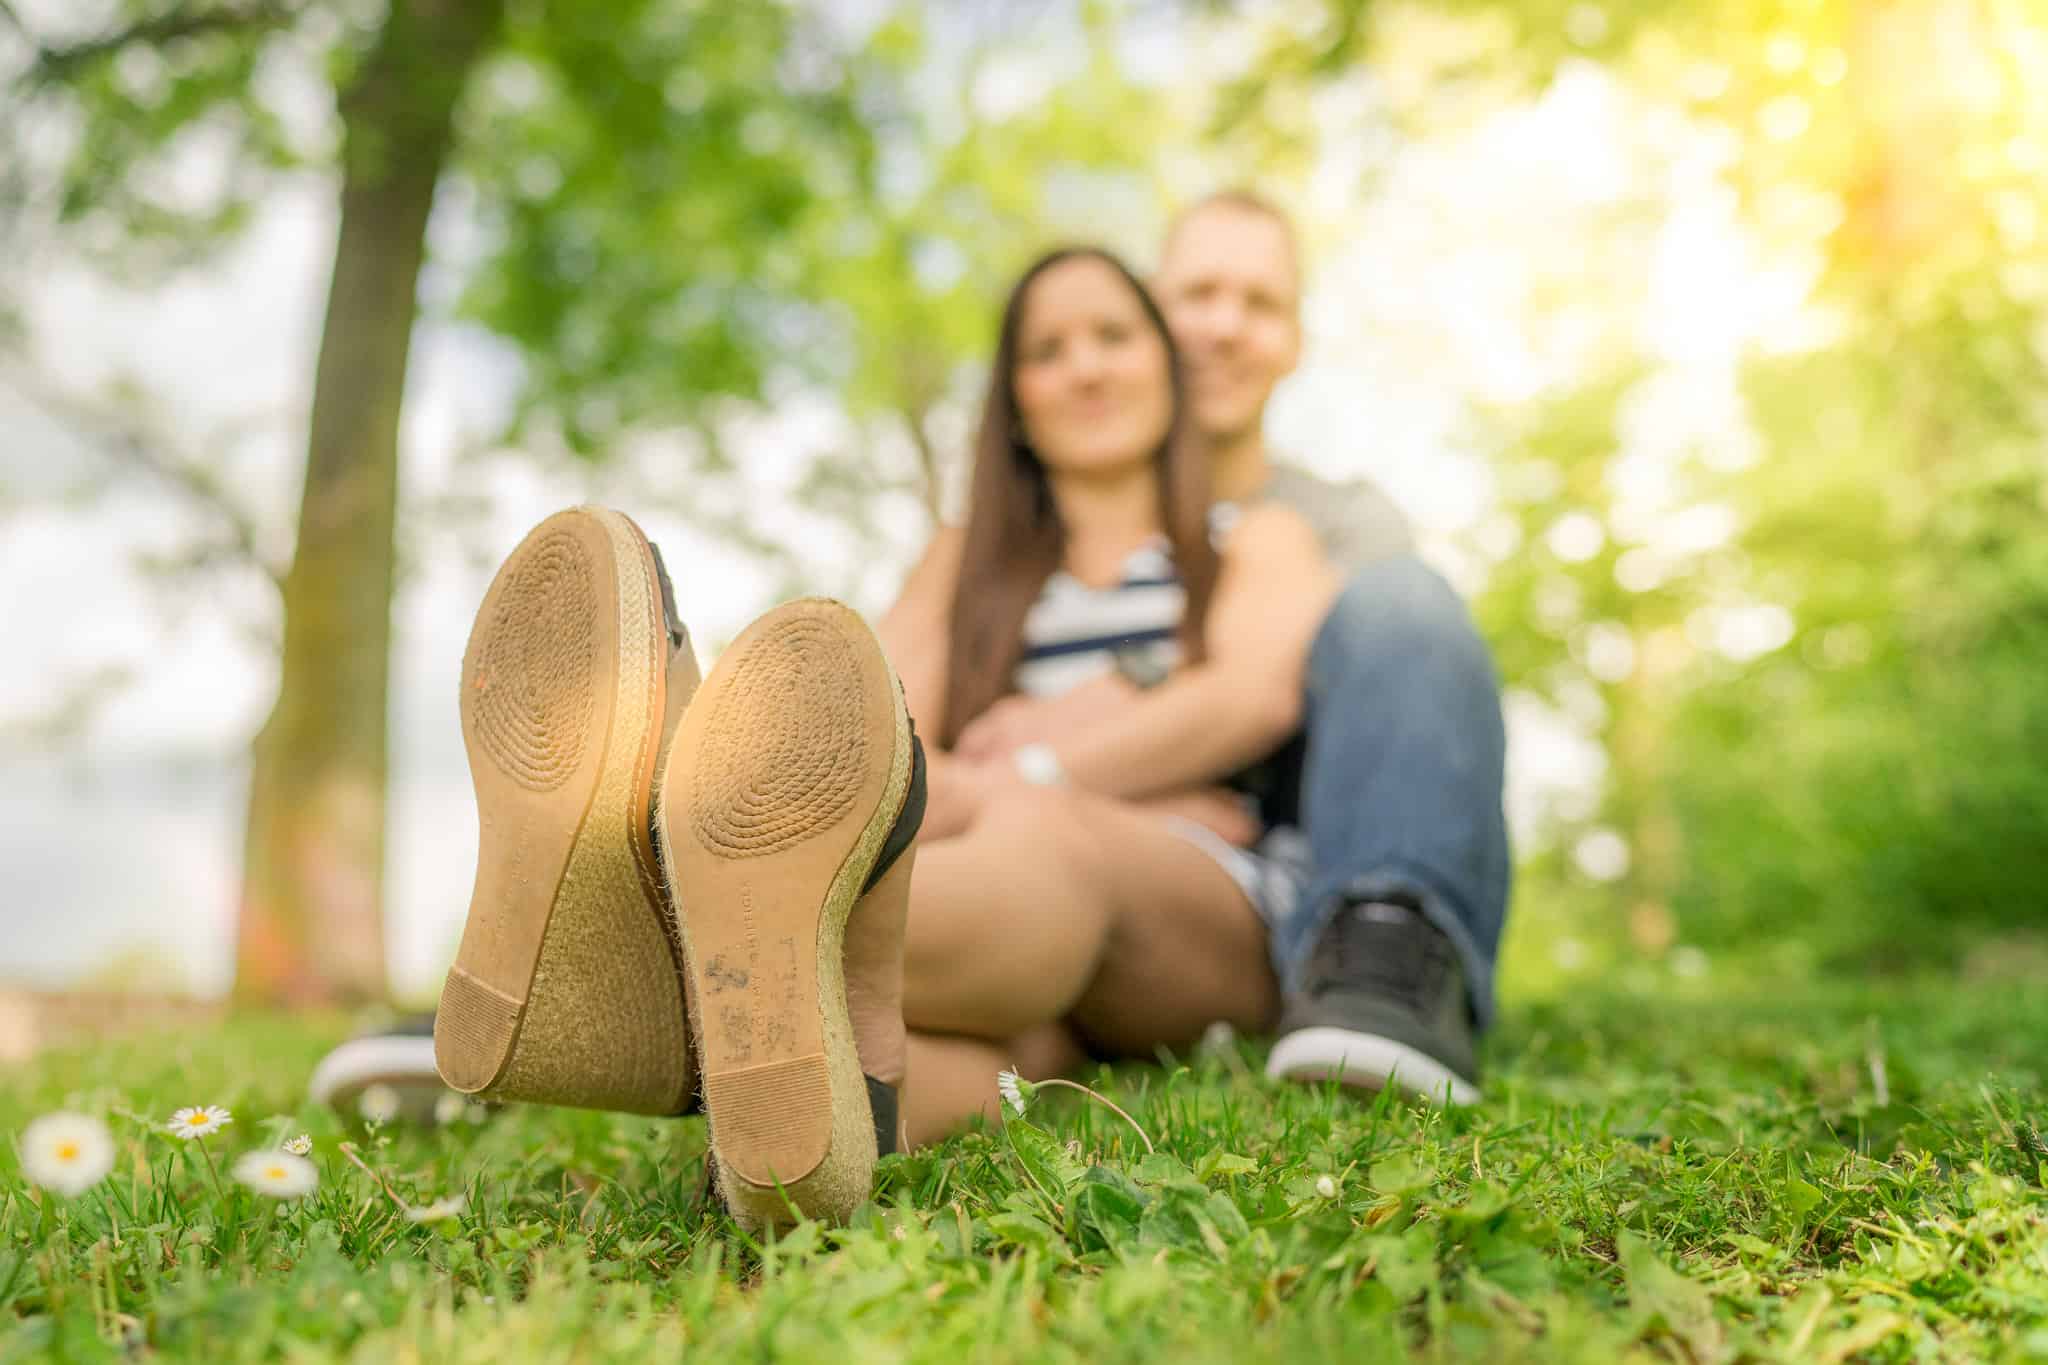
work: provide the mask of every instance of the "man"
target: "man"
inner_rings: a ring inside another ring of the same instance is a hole
[[[1267,837],[1282,852],[1306,839],[1305,894],[1272,933],[1274,961],[1286,1001],[1268,1074],[1306,1080],[1336,1077],[1369,1090],[1392,1083],[1415,1095],[1466,1102],[1478,1098],[1474,1037],[1492,1021],[1492,974],[1505,913],[1510,867],[1502,803],[1504,732],[1492,663],[1455,591],[1415,557],[1407,523],[1382,492],[1365,482],[1340,487],[1272,461],[1264,443],[1263,416],[1276,385],[1297,366],[1301,345],[1299,256],[1291,223],[1265,200],[1234,191],[1205,198],[1179,217],[1167,235],[1155,288],[1189,370],[1194,421],[1211,452],[1214,496],[1223,503],[1273,497],[1296,508],[1349,579],[1303,660],[1274,660],[1267,698],[1246,698],[1246,706],[1293,705],[1304,722],[1305,740],[1267,789],[1268,815],[1301,822]],[[961,740],[960,752],[982,762],[1009,760],[1030,780],[1053,780],[1128,799],[1157,799],[1182,781],[1167,736],[1187,733],[1158,680],[1135,674],[1112,688],[1093,687],[1083,704],[1004,704]]]

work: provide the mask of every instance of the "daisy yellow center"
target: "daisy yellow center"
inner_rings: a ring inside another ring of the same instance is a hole
[[[74,1140],[63,1140],[56,1147],[56,1156],[59,1161],[68,1162],[76,1160],[80,1154],[80,1145]]]
[[[280,1165],[274,1165],[266,1169],[265,1175],[269,1178],[275,1180],[280,1180],[286,1177],[287,1171]]]

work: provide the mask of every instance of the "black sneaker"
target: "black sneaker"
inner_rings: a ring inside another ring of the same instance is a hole
[[[1451,942],[1414,907],[1371,900],[1347,906],[1322,933],[1309,958],[1302,990],[1285,998],[1278,1040],[1266,1067],[1268,1077],[1312,1082],[1333,1079],[1347,1085],[1378,1092],[1390,1085],[1421,1099],[1471,1105],[1479,1099],[1472,1021],[1461,967]]]

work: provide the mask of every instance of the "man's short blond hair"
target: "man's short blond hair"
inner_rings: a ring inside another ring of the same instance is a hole
[[[1280,228],[1286,243],[1298,293],[1303,283],[1304,264],[1298,233],[1291,216],[1271,199],[1249,188],[1229,187],[1209,192],[1179,210],[1171,219],[1163,239],[1161,263],[1170,255],[1174,241],[1189,223],[1202,214],[1215,210],[1228,210],[1265,218]]]

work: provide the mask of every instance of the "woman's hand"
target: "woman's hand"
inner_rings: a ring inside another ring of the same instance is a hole
[[[926,842],[955,837],[967,831],[997,792],[1019,782],[1007,758],[995,763],[973,762],[954,753],[927,749],[927,806],[919,837]]]
[[[1121,675],[1107,673],[1053,698],[1045,699],[1014,695],[1001,698],[965,727],[953,751],[961,757],[981,763],[1002,758],[1024,744],[1055,742],[1063,736],[1098,723],[1111,716],[1138,693]]]

